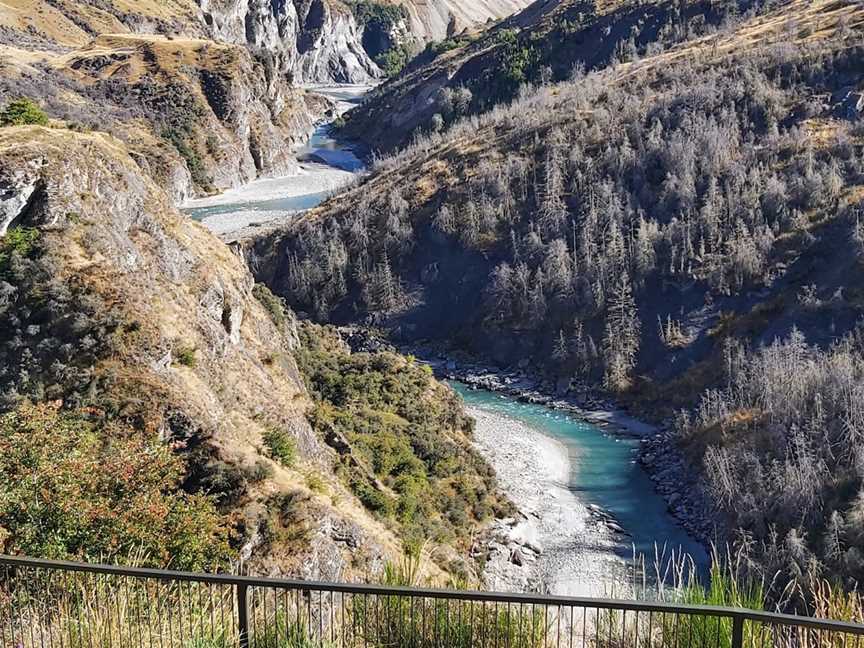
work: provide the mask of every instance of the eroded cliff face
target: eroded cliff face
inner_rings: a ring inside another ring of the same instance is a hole
[[[265,49],[279,57],[284,69],[292,71],[296,80],[303,83],[368,83],[381,78],[384,74],[374,60],[378,53],[375,46],[370,46],[369,27],[359,24],[349,1],[333,0],[199,0],[203,19],[214,38]],[[466,29],[508,16],[529,5],[532,0],[397,0],[393,2],[380,1],[383,5],[394,4],[404,7],[409,19],[392,34],[387,35],[390,46],[417,44],[448,38]]]
[[[215,39],[244,44],[272,55],[280,69],[291,74],[296,83],[349,83],[360,84],[372,82],[383,74],[362,47],[362,30],[348,7],[332,0],[281,0],[274,2],[267,0],[200,0],[202,19]]]
[[[415,37],[424,41],[433,41],[446,39],[460,33],[464,30],[512,15],[531,4],[532,0],[401,0],[400,4],[406,8],[410,17],[410,30]]]
[[[331,452],[315,435],[305,419],[309,401],[292,354],[297,343],[292,313],[277,314],[253,293],[254,281],[243,262],[206,230],[175,211],[167,195],[143,173],[122,142],[107,135],[34,127],[0,129],[0,204],[4,233],[13,231],[26,246],[3,240],[0,268],[0,408],[9,410],[24,399],[53,401],[66,407],[129,425],[144,438],[161,440],[188,459],[187,487],[215,494],[226,515],[238,528],[237,550],[254,572],[328,579],[349,579],[375,571],[387,557],[400,555],[399,543],[387,529],[369,515],[333,474]],[[274,428],[295,441],[298,456],[295,465],[285,466],[270,455],[263,437]],[[317,474],[326,488],[310,489],[306,475]],[[290,540],[271,531],[283,527],[292,529]],[[289,510],[278,504],[287,498],[293,503]]]
[[[76,129],[105,130],[126,141],[141,166],[161,183],[176,204],[193,195],[224,190],[250,181],[259,176],[291,173],[297,163],[293,153],[306,139],[327,108],[326,102],[291,85],[278,70],[243,47],[201,39],[129,35],[99,35],[87,45],[61,55],[0,46],[5,64],[0,84],[0,97],[28,96],[38,102],[51,116]]]

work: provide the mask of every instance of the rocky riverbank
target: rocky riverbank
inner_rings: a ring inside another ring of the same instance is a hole
[[[671,420],[652,425],[636,419],[610,401],[587,388],[563,389],[549,380],[537,379],[521,369],[501,369],[474,361],[456,360],[434,353],[413,349],[413,353],[429,364],[440,378],[459,381],[469,386],[508,395],[524,402],[539,404],[567,413],[605,429],[611,433],[635,436],[640,439],[639,461],[668,505],[669,512],[686,531],[709,550],[715,534],[709,506],[701,493],[699,476],[685,461],[675,441]]]
[[[624,530],[610,521],[607,526],[608,515],[581,502],[568,487],[571,468],[567,448],[559,442],[510,417],[475,406],[468,406],[468,411],[476,420],[475,438],[477,447],[495,469],[501,488],[519,509],[516,516],[496,521],[475,544],[472,553],[484,565],[483,576],[486,589],[501,591],[529,591],[574,596],[620,596],[628,581],[627,565],[619,554],[621,543],[626,537]]]
[[[709,555],[715,536],[709,505],[702,496],[698,473],[687,464],[675,440],[671,421],[663,421],[653,425],[637,419],[586,385],[557,385],[552,381],[532,375],[527,368],[501,368],[435,347],[413,346],[399,349],[402,353],[415,356],[431,367],[439,379],[456,381],[472,387],[506,395],[523,402],[542,405],[568,414],[604,429],[609,433],[638,438],[640,444],[638,458],[640,464],[667,505],[669,513],[689,535],[703,545]],[[364,327],[342,327],[341,334],[354,351],[374,351],[392,347],[389,342]],[[618,534],[625,530],[604,510],[588,506],[588,515],[607,532]]]

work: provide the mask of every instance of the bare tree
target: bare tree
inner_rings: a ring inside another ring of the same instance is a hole
[[[630,386],[632,370],[635,366],[639,347],[641,326],[628,274],[622,274],[610,297],[606,318],[606,325],[603,341],[603,351],[606,368],[603,382],[607,388],[614,391],[622,391]]]

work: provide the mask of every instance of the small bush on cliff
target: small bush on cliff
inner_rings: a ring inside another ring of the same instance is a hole
[[[48,404],[23,404],[15,411],[0,416],[0,553],[20,553],[55,559],[122,560],[141,554],[147,564],[193,570],[211,569],[224,565],[229,553],[226,527],[209,496],[185,494],[180,487],[185,470],[182,460],[163,444],[141,438],[124,425],[93,422],[82,414],[66,412]]]
[[[286,314],[284,305],[281,299],[272,293],[272,292],[265,284],[256,284],[253,289],[253,294],[260,303],[265,307],[274,323],[281,328],[286,323]]]
[[[379,55],[376,59],[377,64],[388,77],[393,77],[399,74],[408,63],[411,58],[411,53],[409,47],[404,44],[400,44],[391,48]]]
[[[181,347],[176,350],[177,361],[182,365],[193,369],[197,364],[197,358],[196,354],[197,350],[195,347]]]
[[[369,0],[360,0],[350,3],[351,10],[359,24],[364,27],[368,26],[371,24],[377,24],[382,31],[389,32],[397,22],[409,19],[408,11],[404,6],[393,4],[386,4]]]
[[[39,230],[32,228],[24,228],[14,227],[9,229],[6,235],[0,239],[0,277],[5,276],[9,270],[13,257],[24,258],[29,258],[35,254],[38,248],[38,243],[40,236]]]
[[[290,467],[295,463],[297,454],[297,449],[295,440],[288,432],[280,428],[274,428],[267,429],[264,435],[264,442],[269,450],[271,457],[283,465]]]
[[[41,125],[47,125],[49,120],[45,112],[33,101],[27,98],[21,98],[11,101],[0,113],[0,126]]]

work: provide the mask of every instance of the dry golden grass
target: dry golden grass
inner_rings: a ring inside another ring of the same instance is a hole
[[[198,10],[194,0],[111,0],[108,10],[73,0],[63,0],[50,4],[42,0],[1,0],[0,5],[0,26],[22,31],[34,32],[44,39],[64,46],[77,47],[87,45],[93,34],[129,32],[129,28],[117,17],[128,12],[146,19],[172,22],[191,30],[190,34],[201,34],[196,18]]]
[[[817,150],[822,150],[827,149],[835,145],[840,131],[840,124],[838,120],[825,118],[814,119],[804,120],[803,125],[807,134],[808,141],[813,148]]]
[[[216,70],[232,68],[238,64],[239,52],[235,46],[199,39],[168,39],[162,36],[118,34],[107,34],[98,37],[85,47],[55,58],[51,62],[56,67],[86,83],[108,78],[121,79],[128,83],[136,83],[146,76],[167,82],[177,78],[183,66]]]
[[[619,66],[618,74],[624,77],[637,74],[662,71],[664,67],[681,60],[693,61],[705,64],[716,64],[731,56],[776,43],[799,44],[819,42],[836,36],[840,30],[848,29],[850,33],[864,31],[864,5],[850,0],[793,0],[771,12],[748,19],[735,29],[688,41],[661,54]]]

